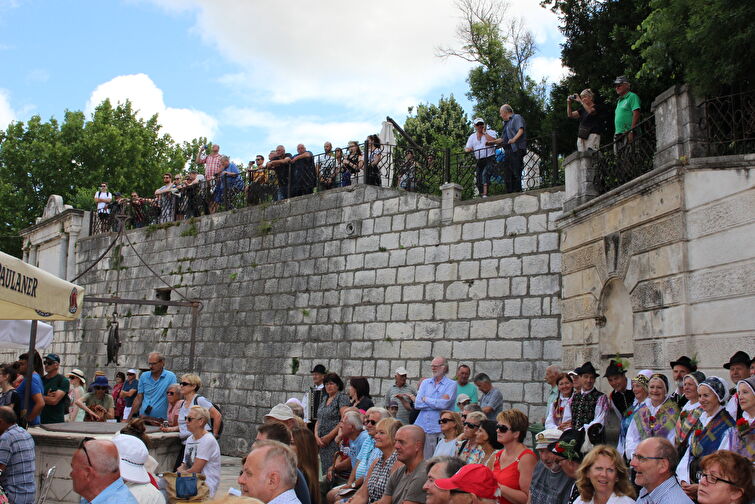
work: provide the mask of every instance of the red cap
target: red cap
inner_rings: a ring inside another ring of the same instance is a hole
[[[439,488],[445,490],[460,490],[460,491],[473,494],[480,498],[489,499],[494,499],[498,484],[491,470],[485,466],[480,464],[469,464],[462,467],[452,478],[436,479],[433,483]]]

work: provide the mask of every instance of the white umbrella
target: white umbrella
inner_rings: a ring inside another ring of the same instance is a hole
[[[389,160],[383,163],[381,170],[383,174],[383,186],[390,186],[391,182],[393,179],[393,171],[395,166],[394,153],[396,142],[395,133],[392,124],[387,121],[383,121],[381,130],[379,136],[383,150],[383,158]]]
[[[6,347],[14,347],[28,349],[29,345],[29,336],[31,329],[32,321],[10,320],[0,320],[0,346]],[[35,348],[39,350],[46,348],[52,343],[53,335],[53,326],[43,322],[38,322]]]

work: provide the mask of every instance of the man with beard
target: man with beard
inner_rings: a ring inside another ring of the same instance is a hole
[[[687,399],[684,395],[683,388],[684,377],[692,372],[697,371],[697,367],[695,362],[687,356],[681,356],[680,358],[669,363],[672,370],[672,375],[676,388],[671,397],[678,405],[681,409],[687,403]]]
[[[530,502],[541,504],[560,504],[568,500],[573,482],[562,470],[559,463],[559,457],[551,452],[548,448],[550,444],[558,441],[563,432],[557,429],[548,429],[536,434],[536,448],[540,459],[533,472],[530,488]]]
[[[432,377],[422,382],[417,393],[415,404],[415,409],[420,411],[414,423],[423,429],[428,437],[424,440],[425,458],[430,458],[434,452],[435,447],[442,435],[439,425],[440,415],[443,410],[449,410],[454,406],[456,395],[456,382],[447,377],[448,367],[447,360],[442,357],[436,357],[431,362]]]

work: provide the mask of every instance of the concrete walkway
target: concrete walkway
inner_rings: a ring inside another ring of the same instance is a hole
[[[242,466],[241,461],[242,459],[238,457],[221,456],[221,477],[220,484],[216,493],[216,497],[226,495],[229,488],[234,487],[232,488],[240,489],[237,481]]]

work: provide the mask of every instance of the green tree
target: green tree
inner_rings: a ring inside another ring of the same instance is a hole
[[[633,47],[640,50],[643,61],[638,73],[642,78],[659,80],[668,75],[675,80],[689,83],[695,92],[702,96],[724,94],[734,90],[751,88],[755,75],[755,24],[752,19],[753,9],[751,0],[650,0],[651,11],[641,24],[640,36]]]
[[[471,126],[466,114],[462,107],[456,100],[452,94],[449,98],[441,97],[437,105],[428,103],[418,105],[415,110],[411,108],[403,126],[408,135],[419,145],[429,152],[441,152],[447,148],[454,149],[463,148],[471,131]],[[398,143],[399,147],[405,146],[405,140],[399,136]]]
[[[60,194],[66,202],[80,208],[89,209],[94,207],[93,196],[99,183],[107,180],[111,192],[128,192],[135,190],[144,195],[152,194],[159,183],[161,172],[175,172],[182,169],[187,160],[182,150],[169,135],[161,134],[157,115],[145,121],[137,117],[129,102],[113,107],[107,99],[97,107],[88,121],[81,111],[66,111],[62,125],[54,118],[44,123],[39,116],[33,116],[26,124],[15,121],[0,136],[0,232],[3,239],[0,246],[5,252],[20,255],[21,243],[17,237],[20,230],[31,225],[42,212],[50,194]]]

